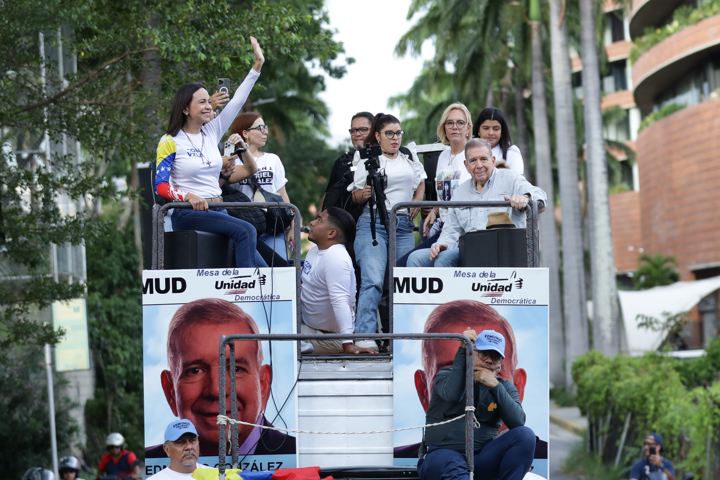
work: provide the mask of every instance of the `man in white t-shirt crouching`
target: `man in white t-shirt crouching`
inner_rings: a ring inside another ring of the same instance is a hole
[[[197,463],[199,455],[199,444],[197,431],[193,423],[185,419],[180,419],[174,421],[168,425],[165,432],[163,448],[165,452],[171,461],[170,465],[166,468],[148,478],[148,480],[185,480],[190,478],[196,469],[211,468],[205,465]]]
[[[354,333],[356,286],[356,280],[353,265],[346,246],[353,245],[355,238],[355,222],[351,214],[344,210],[336,207],[331,207],[322,212],[310,223],[308,239],[315,243],[306,256],[302,272],[301,310],[303,322],[300,333],[343,333],[350,334]],[[313,347],[313,353],[318,354],[362,353],[378,353],[374,351],[354,345],[352,340],[307,340]]]

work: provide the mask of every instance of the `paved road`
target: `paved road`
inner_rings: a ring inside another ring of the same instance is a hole
[[[575,445],[582,443],[582,438],[574,434],[551,422],[550,425],[550,454],[549,467],[551,480],[579,480],[579,477],[567,475],[559,472],[560,469],[566,458]]]

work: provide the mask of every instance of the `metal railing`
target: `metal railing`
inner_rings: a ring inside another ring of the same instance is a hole
[[[389,213],[388,231],[389,239],[389,278],[394,279],[394,270],[397,260],[397,211],[406,208],[420,208],[445,207],[449,208],[466,207],[510,207],[510,201],[413,201],[411,202],[402,202],[395,204]],[[539,233],[537,202],[530,200],[526,209],[527,262],[529,267],[538,267],[538,256],[539,247],[538,243]],[[393,332],[394,320],[394,287],[391,283],[389,287],[389,329]]]
[[[301,279],[302,266],[301,261],[301,230],[300,211],[294,204],[282,202],[208,202],[208,208],[288,208],[294,211],[294,245],[293,252],[296,288],[296,304],[300,305]],[[188,202],[174,202],[161,205],[154,205],[153,227],[152,270],[164,270],[164,235],[165,231],[164,218],[168,210],[175,208],[193,208]],[[296,321],[300,329],[301,317],[299,306],[296,310]]]
[[[227,373],[235,371],[235,341],[294,341],[315,339],[322,340],[343,340],[347,339],[358,340],[458,340],[465,343],[466,349],[465,393],[466,407],[474,407],[474,401],[473,356],[474,344],[469,338],[461,334],[453,333],[424,333],[420,334],[238,334],[221,336],[219,346],[219,392],[227,392],[227,386],[226,376],[230,376],[230,407],[232,419],[238,420],[236,375]],[[467,463],[471,473],[474,469],[474,429],[473,425],[474,414],[473,410],[466,410],[465,417],[466,447],[465,451]],[[219,426],[219,447],[218,454],[219,480],[225,480],[225,476],[227,452],[227,426],[223,422]],[[231,465],[233,469],[238,468],[239,448],[238,436],[239,432],[239,425],[234,423],[230,425],[231,431]],[[223,415],[227,413],[226,395],[219,394],[219,412]],[[350,434],[353,432],[338,432],[342,434]]]

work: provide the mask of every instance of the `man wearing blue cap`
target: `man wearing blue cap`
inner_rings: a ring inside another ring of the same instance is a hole
[[[199,455],[199,446],[198,435],[195,427],[191,421],[184,419],[172,421],[165,430],[163,448],[165,452],[170,459],[170,465],[166,468],[148,478],[148,480],[186,480],[192,477],[193,472],[197,469],[211,468],[205,465],[197,463]]]
[[[669,480],[675,480],[675,475],[674,466],[671,461],[661,456],[660,452],[663,446],[663,440],[661,435],[657,433],[650,433],[645,438],[643,448],[644,457],[633,465],[630,476],[630,480],[643,480],[651,478],[667,478]]]
[[[474,390],[475,416],[480,426],[474,429],[474,451],[475,479],[521,480],[530,469],[536,444],[535,433],[529,428],[524,426],[525,416],[517,390],[511,381],[498,377],[505,354],[505,337],[494,330],[484,330],[479,335],[471,328],[462,333],[475,343],[474,368]],[[465,423],[461,420],[446,424],[427,428],[424,444],[428,447],[426,455],[418,461],[418,472],[421,479],[467,480],[470,472],[465,459]],[[426,424],[438,423],[465,414],[465,346],[463,342],[457,352],[452,366],[440,370],[435,377],[431,399],[426,418]],[[498,431],[503,421],[510,431],[498,437]]]

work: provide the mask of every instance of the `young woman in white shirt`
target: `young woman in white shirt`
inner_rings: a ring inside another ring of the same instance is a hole
[[[473,132],[473,136],[487,140],[491,144],[492,150],[492,154],[495,158],[496,166],[500,166],[504,163],[506,167],[519,173],[524,174],[524,162],[520,151],[517,146],[512,144],[511,134],[506,120],[501,110],[497,108],[485,108],[479,115],[475,123]]]
[[[171,217],[174,230],[197,230],[227,235],[235,245],[235,267],[250,267],[267,266],[256,250],[256,229],[249,223],[230,216],[225,209],[209,209],[208,202],[221,202],[221,186],[231,175],[249,175],[254,167],[249,165],[236,171],[233,164],[225,165],[216,146],[248,97],[264,63],[262,51],[255,38],[250,37],[255,55],[255,64],[228,104],[216,118],[213,113],[209,94],[202,84],[196,83],[183,85],[176,93],[171,111],[167,132],[161,139],[157,151],[155,189],[158,194],[172,201],[189,202],[193,209],[173,209]]]
[[[242,179],[238,177],[239,183],[233,183],[237,180],[233,175],[230,180],[232,187],[241,191],[251,199],[253,199],[255,189],[252,182],[256,182],[266,191],[279,193],[285,202],[290,203],[285,186],[288,181],[285,175],[284,165],[279,157],[275,154],[264,152],[260,150],[267,143],[269,127],[265,123],[259,113],[253,112],[247,112],[241,114],[235,119],[231,128],[231,133],[238,133],[249,146],[249,152],[255,159],[258,169],[252,179]],[[285,235],[286,230],[292,231],[293,223],[284,226],[284,231],[274,234],[268,230],[257,239],[269,246],[287,262],[288,256]],[[242,161],[238,159],[235,164],[242,165]]]
[[[396,203],[422,200],[425,188],[424,181],[426,177],[423,166],[412,151],[410,156],[400,151],[403,134],[400,121],[394,116],[380,113],[375,116],[365,141],[373,145],[380,145],[382,153],[379,158],[380,170],[379,174],[387,175],[387,184],[385,188],[386,206],[388,213]],[[356,259],[361,271],[361,281],[355,327],[355,333],[376,333],[377,311],[382,295],[388,260],[388,233],[376,214],[375,223],[377,245],[373,245],[369,204],[367,204],[357,223],[357,232],[354,244]],[[413,249],[415,243],[412,219],[418,214],[415,208],[412,212],[398,211],[396,255],[401,257]],[[371,187],[366,184],[367,174],[364,161],[360,159],[356,151],[354,183],[349,187],[353,190],[353,202],[364,203],[368,201],[371,195]],[[374,341],[355,342],[359,347],[370,348],[377,348]]]

